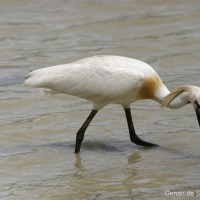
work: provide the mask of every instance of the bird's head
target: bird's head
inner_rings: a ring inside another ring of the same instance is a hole
[[[176,89],[169,94],[165,97],[164,98],[161,104],[162,107],[177,108],[181,107],[189,103],[191,103],[193,106],[195,110],[197,118],[200,127],[200,87],[196,86],[188,85],[184,86],[182,86]]]
[[[199,125],[200,127],[200,87],[194,86],[190,86],[191,89],[189,93],[189,99],[193,106],[195,110],[197,118]]]

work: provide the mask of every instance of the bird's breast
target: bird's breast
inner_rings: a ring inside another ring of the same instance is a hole
[[[156,75],[154,76],[153,76],[146,78],[145,79],[141,86],[141,87],[138,92],[138,99],[150,99],[157,100],[156,98],[156,94],[160,89],[161,88],[162,88],[164,84],[163,83],[159,77],[160,76]]]

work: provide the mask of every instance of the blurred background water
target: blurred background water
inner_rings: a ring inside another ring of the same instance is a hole
[[[34,0],[30,1],[22,0],[1,0],[0,5],[0,149],[0,199],[9,199],[31,200],[40,199],[44,200],[107,199],[175,199],[165,195],[165,191],[198,191],[200,183],[200,157],[199,150],[200,138],[199,129],[195,114],[191,105],[178,110],[161,109],[156,102],[146,101],[137,102],[132,105],[133,117],[136,129],[141,138],[162,145],[157,149],[146,149],[135,145],[130,142],[124,113],[120,106],[110,105],[100,111],[88,129],[82,147],[81,155],[74,155],[74,146],[76,133],[89,113],[92,106],[88,101],[65,95],[45,96],[40,89],[27,88],[23,86],[24,77],[32,70],[43,67],[67,63],[84,57],[103,54],[122,55],[142,60],[152,65],[170,90],[184,84],[190,84],[199,85],[200,65],[200,2],[196,0],[167,0],[100,0]],[[185,195],[179,199],[189,199]],[[189,197],[194,200],[199,197]]]

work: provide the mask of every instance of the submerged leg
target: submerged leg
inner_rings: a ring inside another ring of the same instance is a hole
[[[145,146],[149,147],[158,146],[158,145],[144,141],[141,139],[136,135],[132,119],[130,108],[126,108],[124,109],[125,111],[126,117],[128,125],[130,137],[131,142],[135,143],[136,144],[141,146]]]
[[[84,138],[84,134],[87,128],[94,117],[98,111],[99,110],[92,110],[90,114],[82,126],[77,133],[76,138],[75,153],[79,153],[80,152],[81,144]]]

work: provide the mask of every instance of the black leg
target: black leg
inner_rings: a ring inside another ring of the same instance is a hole
[[[149,147],[158,146],[158,145],[144,141],[141,139],[136,135],[132,119],[130,108],[126,108],[125,110],[124,108],[125,112],[127,121],[129,130],[130,138],[131,142],[135,143],[136,144],[141,146],[145,146]]]
[[[82,126],[77,133],[76,138],[75,153],[79,153],[80,152],[81,144],[84,138],[84,134],[87,128],[94,117],[98,111],[99,110],[92,110],[90,114]]]

